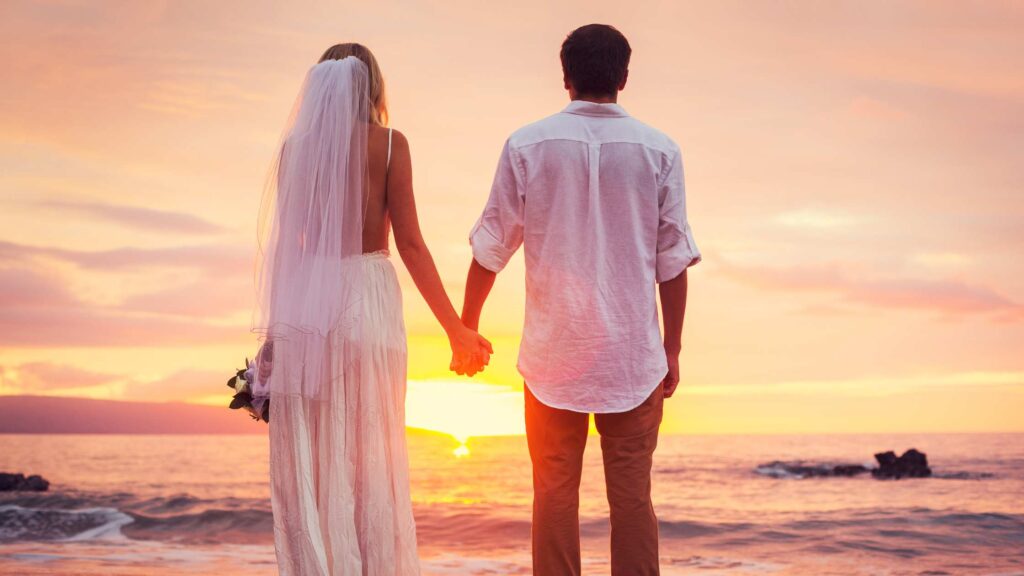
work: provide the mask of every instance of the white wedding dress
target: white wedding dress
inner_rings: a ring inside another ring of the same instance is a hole
[[[404,411],[407,369],[407,350],[400,289],[387,251],[362,254],[361,238],[366,171],[366,69],[359,60],[349,58],[317,64],[310,71],[283,142],[264,210],[269,226],[261,272],[260,314],[254,325],[274,343],[270,390],[270,473],[275,545],[280,574],[290,576],[402,576],[419,574],[415,528],[410,497]]]
[[[359,257],[364,285],[361,359],[350,367],[342,388],[331,390],[331,397],[315,400],[286,396],[272,400],[271,431],[271,477],[275,540],[281,575],[396,575],[419,574],[415,530],[410,499],[405,431],[406,343],[399,288],[394,269],[386,254],[377,253]]]

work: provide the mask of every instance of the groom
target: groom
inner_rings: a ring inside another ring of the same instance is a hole
[[[618,93],[626,86],[631,49],[625,37],[612,26],[593,24],[574,30],[563,42],[560,55],[570,104],[561,112],[515,131],[504,145],[488,202],[470,237],[474,258],[467,279],[463,321],[476,330],[481,310],[497,274],[523,244],[526,264],[526,317],[517,367],[525,378],[526,430],[533,470],[533,563],[536,576],[581,574],[578,508],[583,456],[591,412],[600,436],[611,515],[611,559],[613,576],[658,575],[658,526],[651,500],[651,471],[664,399],[672,396],[679,381],[679,359],[687,290],[687,268],[701,260],[687,221],[682,163],[678,146],[664,134],[632,118],[617,102]],[[664,338],[659,332],[655,285],[660,293],[664,319]],[[465,362],[460,370],[473,373],[472,362]]]

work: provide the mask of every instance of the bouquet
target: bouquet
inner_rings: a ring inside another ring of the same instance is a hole
[[[233,398],[229,405],[229,409],[240,409],[244,408],[253,419],[269,422],[270,410],[269,381],[273,365],[273,341],[268,341],[261,346],[254,360],[245,359],[245,368],[237,371],[234,377],[228,380],[227,385],[235,391]]]

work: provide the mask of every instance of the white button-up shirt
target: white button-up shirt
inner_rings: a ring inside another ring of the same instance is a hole
[[[522,243],[526,262],[526,316],[517,366],[534,396],[548,406],[582,412],[609,413],[630,411],[644,401],[667,374],[667,361],[660,333],[656,299],[656,282],[671,280],[701,259],[687,222],[682,161],[678,146],[664,134],[632,118],[620,105],[575,101],[561,112],[514,132],[502,152],[488,203],[469,236],[477,263],[496,273],[502,269]]]

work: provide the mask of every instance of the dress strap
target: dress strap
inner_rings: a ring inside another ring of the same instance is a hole
[[[388,128],[388,147],[387,154],[386,169],[389,171],[392,148],[392,132],[393,132],[392,128]]]

